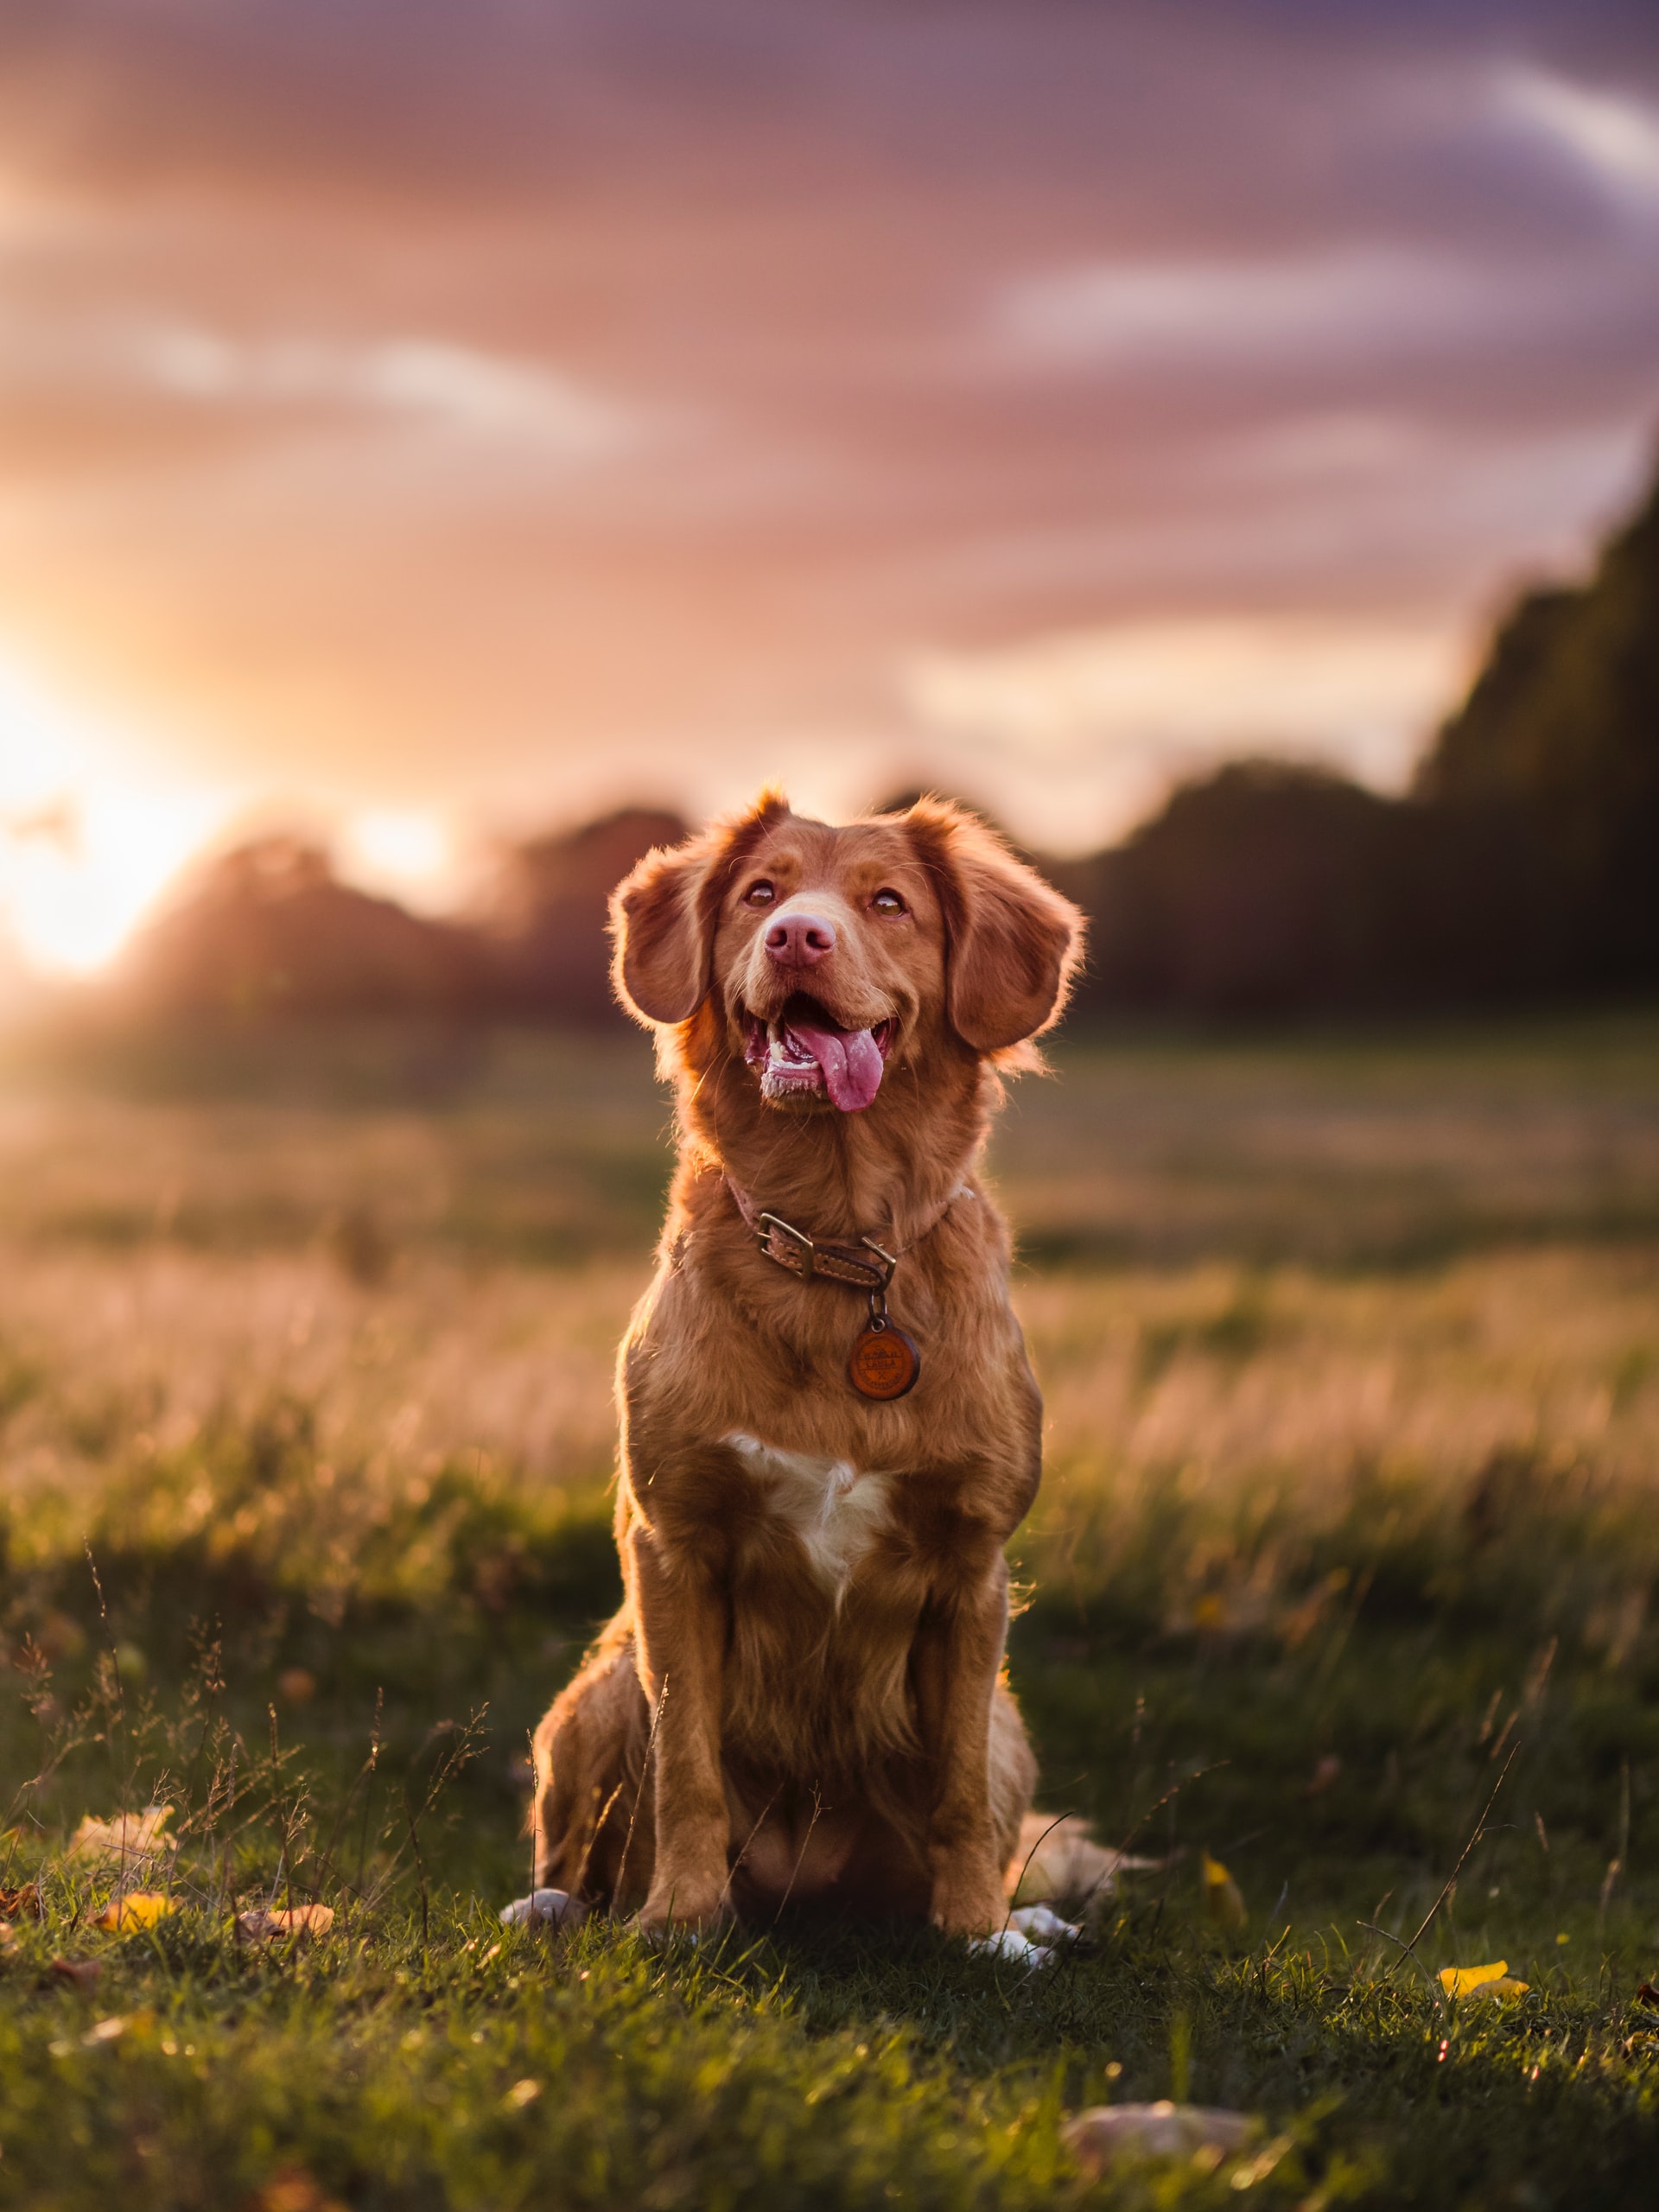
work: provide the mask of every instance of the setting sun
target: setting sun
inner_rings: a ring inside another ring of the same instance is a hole
[[[130,750],[115,734],[56,698],[10,656],[0,658],[0,930],[28,967],[47,974],[87,976],[108,963],[181,864],[223,823],[230,809],[226,796],[205,789],[149,782],[134,774],[122,756]]]

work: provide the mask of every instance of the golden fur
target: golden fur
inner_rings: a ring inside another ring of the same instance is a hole
[[[912,1912],[963,1936],[983,1933],[1002,1918],[1002,1876],[1034,1788],[1034,1761],[1001,1670],[1008,1610],[1004,1544],[1033,1502],[1040,1473],[1040,1402],[1007,1294],[1007,1237],[973,1169],[1003,1071],[1033,1063],[1028,1040],[1059,1012],[1078,950],[1079,917],[976,819],[938,800],[839,829],[800,818],[769,793],[749,812],[639,864],[612,901],[618,993],[658,1036],[660,1068],[677,1085],[680,1154],[657,1269],[620,1352],[620,1469],[615,1524],[626,1586],[624,1605],[536,1733],[537,1882],[641,1913],[645,1926],[704,1925],[811,1898],[868,1912]],[[878,1093],[863,1111],[766,1098],[745,1055],[746,1017],[779,1014],[793,984],[764,945],[766,917],[745,903],[760,877],[775,886],[775,910],[827,916],[837,942],[809,976],[811,994],[842,1028],[892,1021],[892,1051]],[[846,1363],[867,1306],[855,1288],[796,1278],[759,1252],[726,1177],[818,1239],[911,1243],[889,1292],[892,1317],[921,1348],[921,1376],[910,1395],[883,1404],[856,1394]],[[889,887],[904,899],[902,913],[871,903]]]

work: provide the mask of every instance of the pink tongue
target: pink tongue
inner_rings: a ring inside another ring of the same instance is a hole
[[[851,1031],[811,1026],[792,1019],[787,1025],[791,1036],[817,1059],[832,1102],[842,1111],[857,1111],[867,1108],[874,1099],[881,1082],[884,1063],[868,1028]]]

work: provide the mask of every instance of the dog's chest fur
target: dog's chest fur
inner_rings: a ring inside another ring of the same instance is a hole
[[[887,1520],[892,1477],[880,1472],[861,1472],[846,1461],[780,1449],[739,1430],[726,1435],[724,1443],[739,1455],[747,1473],[760,1485],[772,1517],[786,1525],[799,1541],[817,1579],[839,1599]]]

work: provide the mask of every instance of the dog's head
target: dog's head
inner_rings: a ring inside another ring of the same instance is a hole
[[[931,1057],[1001,1056],[1046,1028],[1060,1012],[1079,950],[1081,916],[972,816],[948,802],[925,798],[906,812],[834,827],[792,815],[783,798],[767,793],[754,807],[672,849],[649,854],[612,898],[615,985],[623,1003],[645,1024],[683,1031],[682,1060],[722,1051],[748,1068],[762,1099],[783,1110],[858,1112],[872,1104],[889,1065],[908,1064],[925,1078]],[[706,1050],[690,1052],[694,1027]]]

